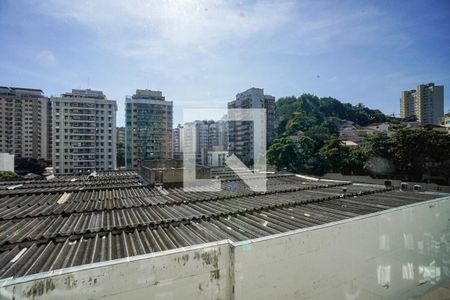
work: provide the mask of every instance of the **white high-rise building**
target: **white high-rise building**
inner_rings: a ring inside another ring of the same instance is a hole
[[[226,147],[226,126],[225,122],[221,120],[217,121],[209,120],[196,120],[196,121],[185,123],[183,128],[175,128],[181,133],[176,136],[174,135],[173,144],[174,142],[174,149],[180,149],[181,152],[195,153],[196,161],[199,164],[205,165],[208,163],[207,152],[219,148],[223,151]]]
[[[116,119],[117,103],[113,100],[107,100],[103,92],[88,89],[84,90],[73,89],[72,92],[63,94],[61,97],[52,97],[52,122],[53,152],[53,167],[56,174],[72,174],[87,173],[99,170],[111,170],[116,169]]]
[[[236,100],[229,102],[227,107],[230,109],[266,109],[266,140],[267,146],[271,144],[275,136],[275,97],[264,94],[264,90],[259,88],[252,88],[236,95]],[[253,123],[249,121],[228,121],[228,150],[233,153],[245,163],[250,165],[253,160],[253,138],[254,134],[260,134],[253,132]]]
[[[195,154],[197,164],[205,164],[205,160],[204,153],[208,149],[209,141],[209,126],[207,121],[202,121],[196,120],[196,121],[185,123],[183,127],[183,133],[182,142],[183,146],[180,150],[184,153]]]
[[[400,112],[402,118],[407,118],[412,116],[416,116],[417,120],[423,124],[433,124],[438,125],[444,113],[444,86],[437,86],[432,83],[427,84],[422,84],[418,85],[416,90],[404,91],[402,92],[400,102]]]

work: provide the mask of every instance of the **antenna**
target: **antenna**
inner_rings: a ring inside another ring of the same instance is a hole
[[[90,87],[90,78],[88,75],[87,86],[88,84],[88,90]]]

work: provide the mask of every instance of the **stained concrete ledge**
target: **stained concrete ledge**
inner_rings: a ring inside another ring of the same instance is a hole
[[[122,259],[15,278],[0,280],[0,299],[211,299],[417,299],[433,299],[446,293],[449,288],[450,266],[450,196],[336,222],[247,241],[235,243],[228,240]]]

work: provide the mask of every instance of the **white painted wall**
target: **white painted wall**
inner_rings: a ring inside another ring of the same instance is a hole
[[[22,299],[35,293],[36,298],[57,299],[243,299],[406,299],[422,295],[450,279],[450,196],[357,218],[255,240],[237,243],[225,241],[136,257],[130,259],[84,266],[65,270],[0,281],[0,299]]]
[[[354,221],[339,222],[272,238],[240,243],[234,248],[235,265],[234,270],[235,299],[407,299],[412,296],[422,295],[430,288],[450,278],[450,197],[443,200],[430,201],[373,215],[360,217]]]
[[[127,260],[122,259],[113,264],[109,263],[99,263],[88,266],[66,269],[59,272],[38,274],[16,279],[12,282],[0,282],[0,299],[108,299],[121,300],[144,299],[168,299],[230,299],[229,274],[229,246],[227,241],[163,252],[156,255],[145,255]]]
[[[228,155],[228,151],[208,151],[207,156],[208,154],[208,166],[213,167],[221,167],[225,165],[225,160]]]
[[[0,153],[0,171],[10,171],[14,172],[14,156],[13,154],[5,153]]]

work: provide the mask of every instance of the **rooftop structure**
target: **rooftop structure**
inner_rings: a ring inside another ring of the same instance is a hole
[[[349,121],[344,121],[339,127],[339,139],[346,141],[351,141],[359,145],[364,144],[367,137],[372,134],[377,133],[382,133],[389,134],[390,124],[386,122],[382,123],[373,123],[366,126],[359,126]]]
[[[228,151],[208,151],[207,156],[208,154],[208,166],[213,167],[221,167],[225,166],[226,157],[228,156]]]
[[[63,94],[63,97],[74,98],[79,98],[102,99],[106,99],[106,97],[103,93],[102,91],[98,91],[89,89],[72,89],[72,92],[68,92]]]
[[[184,165],[183,160],[174,160],[150,160],[142,161],[139,165],[138,173],[139,173],[145,181],[147,183],[152,186],[159,186],[163,185],[165,186],[174,185],[179,186],[183,184],[184,172]],[[211,175],[210,168],[202,165],[195,166],[197,179],[210,179]]]
[[[267,193],[254,193],[239,179],[227,177],[224,170],[214,173],[220,177],[224,174],[221,193],[196,191],[186,192],[181,188],[156,189],[143,185],[135,172],[112,172],[100,173],[95,179],[88,176],[59,176],[51,182],[46,180],[6,182],[0,183],[0,278],[16,277],[81,265],[223,240],[240,241],[263,237],[382,211],[387,209],[429,200],[438,197],[431,194],[395,191],[380,186],[353,184],[349,182],[309,181],[291,174],[269,176]]]

